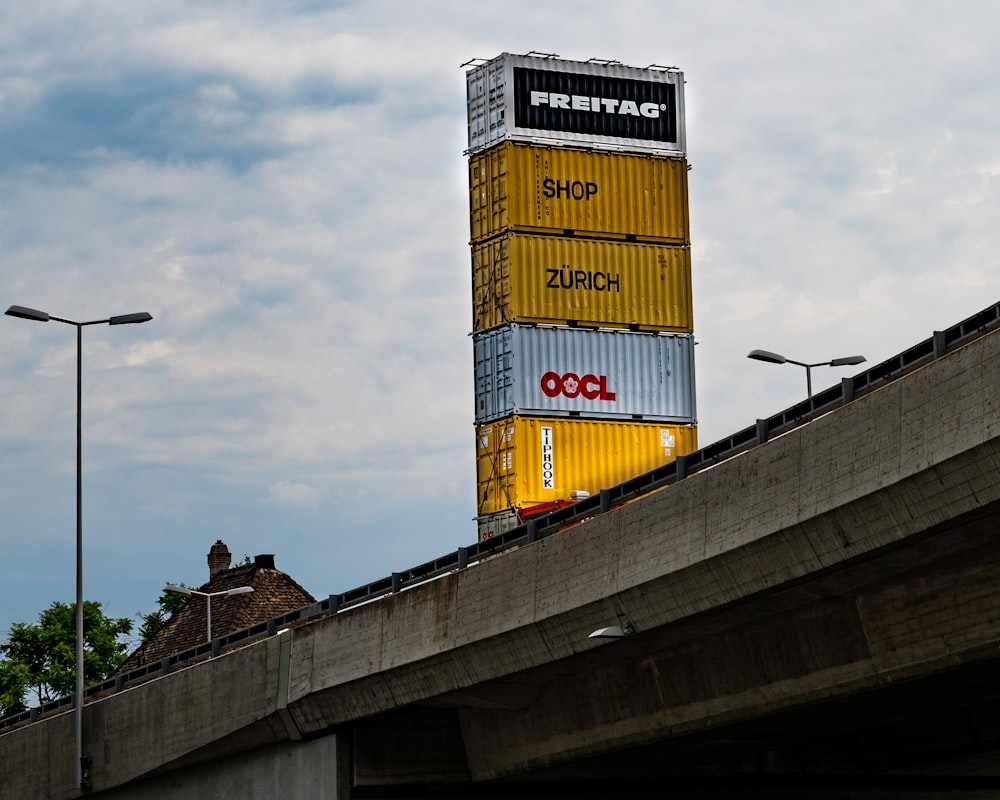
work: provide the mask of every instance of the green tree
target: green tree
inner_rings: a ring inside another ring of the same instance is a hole
[[[142,622],[138,631],[139,643],[143,644],[159,632],[170,616],[182,607],[189,601],[191,596],[163,590],[157,600],[158,608],[142,616]],[[186,588],[192,588],[181,582],[179,586]]]
[[[41,613],[37,624],[16,623],[11,627],[7,642],[0,645],[0,709],[6,715],[24,710],[29,699],[41,704],[58,697],[71,694],[75,690],[76,670],[76,605],[56,601]],[[101,604],[93,601],[84,601],[84,681],[86,686],[107,678],[126,657],[127,642],[121,640],[131,632],[132,622],[126,618],[112,618],[105,616]]]
[[[13,662],[4,658],[0,663],[0,715],[14,714],[25,710],[26,689],[30,684],[29,668],[26,664]]]

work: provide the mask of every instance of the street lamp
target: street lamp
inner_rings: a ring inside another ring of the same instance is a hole
[[[212,642],[211,609],[211,600],[213,597],[238,595],[254,592],[253,588],[249,586],[242,586],[231,589],[214,592],[203,592],[176,585],[167,584],[164,588],[168,592],[205,597],[207,604],[207,621],[208,641]]]
[[[787,358],[782,355],[765,350],[755,349],[748,354],[748,358],[776,364],[792,363],[804,367],[806,371],[808,396],[812,398],[811,373],[811,368],[818,366],[831,366],[835,367],[861,364],[867,360],[864,356],[858,355],[839,358],[828,361],[809,364]]]
[[[89,780],[85,780],[84,772],[83,737],[82,721],[83,713],[84,669],[83,594],[82,535],[82,327],[90,325],[106,324],[113,325],[145,323],[153,318],[146,312],[114,316],[106,319],[83,322],[79,322],[50,315],[46,312],[12,304],[5,313],[9,316],[41,322],[56,321],[75,326],[77,330],[76,456],[76,692],[74,701],[76,732],[76,771],[77,785],[84,790],[90,788]]]

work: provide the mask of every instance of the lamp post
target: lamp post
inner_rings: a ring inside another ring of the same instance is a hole
[[[806,363],[790,359],[782,355],[765,350],[755,349],[750,352],[747,357],[751,359],[777,364],[792,363],[806,368],[808,398],[812,397],[811,374],[811,368],[819,366],[843,366],[856,365],[866,361],[865,356],[857,355],[833,359],[825,362],[811,363]]]
[[[176,585],[168,584],[164,587],[168,592],[205,597],[207,605],[207,625],[208,641],[212,642],[211,609],[211,600],[213,597],[238,595],[254,592],[253,588],[249,586],[243,586],[216,592],[203,592]]]
[[[89,780],[85,776],[85,758],[83,754],[83,737],[84,643],[83,620],[82,508],[82,330],[84,326],[103,324],[114,325],[143,323],[151,320],[152,316],[146,312],[114,316],[106,319],[83,322],[53,316],[43,311],[12,304],[5,313],[9,316],[41,322],[56,321],[75,326],[77,331],[76,432],[76,667],[76,691],[74,700],[76,751],[76,773],[77,785],[82,789],[90,788]]]

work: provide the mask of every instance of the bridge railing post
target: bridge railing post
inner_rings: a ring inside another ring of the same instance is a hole
[[[932,337],[934,357],[939,358],[945,355],[947,351],[947,342],[946,333],[943,331],[933,331]]]
[[[850,377],[844,377],[841,381],[841,387],[842,403],[846,405],[853,401],[855,396],[854,387],[854,380]]]

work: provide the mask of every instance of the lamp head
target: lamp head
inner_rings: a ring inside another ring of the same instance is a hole
[[[112,316],[108,321],[110,325],[131,324],[137,324],[150,321],[153,317],[147,312],[140,312],[124,315]]]
[[[4,314],[14,317],[27,319],[36,321],[45,322],[49,321],[50,315],[46,312],[17,305],[11,305]]]
[[[863,363],[867,360],[865,357],[860,355],[851,356],[834,359],[830,362],[831,367],[855,365]]]
[[[751,359],[764,361],[770,363],[781,364],[786,363],[787,359],[782,355],[768,351],[759,349],[755,349],[750,352],[747,357]]]
[[[611,626],[598,629],[589,634],[588,638],[606,638],[615,639],[624,638],[633,634],[635,630],[631,623],[627,622],[620,626]]]

